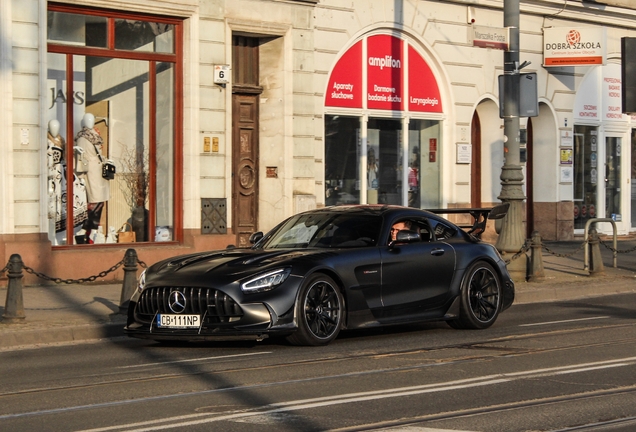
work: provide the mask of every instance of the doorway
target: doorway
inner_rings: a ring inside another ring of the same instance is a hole
[[[233,95],[233,156],[232,160],[233,218],[233,226],[238,247],[245,247],[249,245],[249,236],[257,229],[257,200],[258,136],[258,96],[250,95]]]
[[[259,84],[259,38],[234,35],[233,40],[232,134],[232,227],[236,237],[236,243],[238,247],[249,247],[249,236],[256,231],[258,226],[258,174],[259,161],[258,156],[259,140],[259,104],[262,88]]]

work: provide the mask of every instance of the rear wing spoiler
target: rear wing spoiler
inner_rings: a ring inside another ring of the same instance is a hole
[[[462,208],[440,209],[425,209],[428,211],[435,214],[470,214],[473,219],[473,225],[457,225],[461,228],[467,231],[468,233],[478,237],[485,231],[487,221],[501,219],[507,214],[510,204],[508,203],[503,203],[491,208]]]

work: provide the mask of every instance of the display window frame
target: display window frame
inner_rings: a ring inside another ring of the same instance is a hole
[[[47,45],[47,54],[58,54],[66,56],[65,81],[66,85],[63,90],[67,99],[71,100],[67,95],[74,95],[74,74],[73,61],[75,56],[144,61],[148,63],[148,107],[142,114],[148,118],[148,155],[147,170],[148,180],[147,189],[148,213],[145,220],[147,224],[146,233],[148,240],[140,244],[158,245],[155,234],[157,219],[157,141],[158,111],[157,107],[159,64],[169,64],[173,72],[174,88],[168,92],[173,100],[171,147],[172,201],[170,208],[172,223],[169,241],[160,244],[174,244],[183,240],[183,216],[182,212],[183,192],[183,19],[150,14],[126,12],[100,8],[91,8],[55,3],[48,3],[47,12],[82,15],[106,18],[107,43],[105,47],[84,46],[48,40]],[[115,20],[132,20],[164,24],[172,27],[172,52],[157,52],[120,49],[116,48],[115,29]],[[74,104],[69,102],[64,107],[66,122],[63,132],[67,138],[64,159],[66,163],[67,177],[72,178],[74,162],[73,141],[72,137],[78,132],[74,124],[77,120]],[[55,248],[73,248],[81,246],[73,243],[69,234],[74,232],[74,217],[66,217],[67,244]],[[73,199],[66,199],[66,215],[73,215]],[[73,197],[73,181],[67,183],[66,196]],[[109,246],[107,243],[90,246]]]
[[[438,134],[435,139],[435,154],[422,154],[427,163],[438,163],[437,179],[439,186],[438,202],[440,206],[443,200],[444,124],[447,119],[444,109],[449,103],[440,83],[444,81],[437,68],[431,66],[434,62],[420,43],[403,33],[378,30],[364,35],[351,42],[340,54],[331,69],[326,84],[323,115],[325,139],[330,139],[334,132],[332,128],[332,119],[340,117],[359,120],[359,128],[355,131],[358,157],[356,171],[356,179],[343,179],[334,177],[332,167],[324,166],[325,205],[337,201],[333,194],[345,195],[351,203],[367,204],[376,202],[368,170],[370,151],[378,152],[371,139],[368,126],[370,121],[397,121],[401,124],[398,133],[398,186],[396,190],[399,204],[412,206],[421,201],[413,199],[412,178],[409,173],[413,155],[413,144],[410,137],[410,125],[415,121],[437,122]],[[342,149],[340,145],[325,143],[325,161],[341,159],[328,155],[329,148]],[[415,83],[417,73],[424,69],[424,79]],[[387,203],[391,202],[378,196],[377,203]],[[353,190],[347,190],[347,184],[355,185]],[[370,46],[369,40],[377,41],[376,45]],[[401,71],[396,74],[396,67],[402,67]]]

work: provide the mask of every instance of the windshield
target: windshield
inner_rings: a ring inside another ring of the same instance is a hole
[[[297,215],[289,219],[268,235],[257,246],[265,249],[274,248],[305,248],[309,247],[316,248],[347,248],[373,246],[377,245],[381,224],[381,217],[372,215],[349,215],[338,213],[325,213],[321,212]]]

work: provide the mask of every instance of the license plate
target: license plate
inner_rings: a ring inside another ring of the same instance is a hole
[[[198,328],[200,325],[200,315],[187,315],[165,314],[158,314],[156,320],[157,318],[157,326],[165,328]]]

